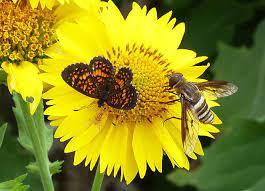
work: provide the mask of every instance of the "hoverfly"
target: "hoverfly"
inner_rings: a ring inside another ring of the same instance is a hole
[[[199,122],[206,124],[212,124],[214,120],[214,116],[205,99],[203,95],[205,93],[213,96],[217,98],[229,96],[233,94],[238,90],[237,86],[231,83],[224,81],[211,81],[203,82],[199,83],[189,82],[185,79],[181,73],[174,73],[169,76],[169,87],[174,90],[176,94],[180,97],[180,101],[182,109],[181,116],[181,128],[182,140],[185,153],[189,156],[191,156],[195,148],[198,139],[199,127]]]

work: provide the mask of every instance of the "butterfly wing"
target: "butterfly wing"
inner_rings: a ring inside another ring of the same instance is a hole
[[[62,77],[65,82],[73,88],[79,92],[90,97],[99,99],[101,98],[107,83],[113,78],[114,73],[114,69],[111,63],[103,57],[96,57],[91,60],[91,61],[89,65],[82,63],[73,64],[65,68],[63,72],[62,73]]]
[[[113,88],[107,101],[107,104],[112,107],[117,109],[121,109],[128,110],[132,109],[136,106],[137,98],[137,94],[136,90],[131,84],[132,78],[133,80],[133,75],[130,69],[126,68],[121,68],[115,77],[115,79],[113,83]]]
[[[131,70],[128,68],[121,68],[118,72],[115,77],[115,81],[118,83],[121,88],[122,88],[131,84],[133,78],[133,74]]]
[[[96,76],[103,78],[113,78],[114,76],[115,70],[110,61],[103,57],[99,56],[100,57],[95,57],[91,60],[89,65],[90,67],[90,75],[94,76],[92,77],[98,77]]]
[[[183,146],[185,154],[192,158],[192,155],[194,152],[195,147],[198,140],[199,130],[199,122],[194,116],[189,108],[189,104],[187,100],[185,99],[183,95],[181,95],[180,99],[182,108],[181,121],[181,129]]]
[[[217,98],[229,96],[237,92],[238,88],[237,86],[229,82],[223,81],[219,81],[213,80],[215,81],[210,81],[199,83],[195,83],[195,84],[199,89],[201,91],[206,94],[210,95],[211,96],[217,97]]]

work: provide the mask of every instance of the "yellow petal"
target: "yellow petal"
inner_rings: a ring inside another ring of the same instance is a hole
[[[145,176],[147,164],[149,165],[152,171],[155,171],[156,167],[161,173],[162,169],[162,158],[163,154],[161,145],[159,141],[159,140],[154,132],[152,127],[150,124],[144,123],[142,125],[136,126],[134,130],[133,141],[132,143],[135,159],[138,166],[140,177],[142,178]]]
[[[43,91],[43,85],[41,80],[39,76],[39,72],[38,68],[31,63],[26,61],[24,61],[18,64],[13,64],[5,62],[2,65],[2,67],[8,75],[7,79],[8,87],[8,88],[10,92],[15,91],[21,94],[22,98],[26,101],[30,103],[30,111],[32,115],[33,115],[41,99],[42,89]]]
[[[176,163],[176,164],[182,168],[188,169],[190,168],[188,159],[184,153],[183,148],[183,146],[179,144],[176,144],[169,132],[163,124],[163,123],[156,121],[155,125],[153,127],[157,137],[159,139],[163,149],[169,157],[170,156]]]

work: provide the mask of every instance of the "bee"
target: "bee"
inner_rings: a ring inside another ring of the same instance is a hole
[[[185,79],[181,73],[174,73],[169,76],[169,87],[174,90],[174,93],[179,96],[179,100],[181,104],[181,132],[183,145],[185,153],[189,156],[192,156],[195,147],[198,140],[199,128],[199,123],[208,124],[212,124],[214,120],[214,115],[212,111],[206,102],[204,95],[204,93],[213,96],[217,98],[229,96],[237,92],[238,88],[237,86],[229,82],[223,81],[211,81],[203,82],[199,83],[189,82]]]

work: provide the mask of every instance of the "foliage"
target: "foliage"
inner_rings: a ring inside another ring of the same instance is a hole
[[[28,190],[29,186],[27,185],[23,185],[23,183],[22,183],[25,179],[27,176],[27,174],[23,174],[25,175],[22,175],[18,177],[13,180],[8,181],[0,183],[0,191],[24,191]]]
[[[169,175],[169,179],[179,185],[184,185],[189,184],[194,185],[200,190],[209,191],[216,190],[214,191],[231,190],[231,191],[238,190],[244,190],[248,189],[251,190],[263,181],[265,177],[264,173],[265,169],[264,159],[265,155],[265,149],[256,149],[265,144],[265,129],[263,128],[265,124],[259,124],[255,122],[246,120],[241,120],[233,122],[228,130],[226,128],[224,133],[205,153],[205,155],[202,159],[202,165],[193,171],[191,172],[181,171],[177,171]]]
[[[3,141],[4,137],[7,127],[7,123],[3,124],[0,128],[0,148],[1,148]]]
[[[222,44],[219,45],[219,54],[215,63],[212,69],[214,71],[216,79],[225,79],[233,82],[239,86],[239,92],[235,96],[221,100],[221,104],[225,106],[222,109],[226,112],[223,112],[223,118],[232,120],[237,117],[252,119],[261,122],[265,120],[265,107],[264,109],[265,101],[265,88],[264,90],[265,84],[265,35],[265,19],[258,27],[257,31],[254,38],[254,44],[252,48],[237,48]]]
[[[201,165],[191,172],[176,171],[167,176],[169,180],[179,186],[192,185],[200,190],[207,191],[216,190],[214,191],[229,190],[262,190],[265,185],[265,167],[264,163],[265,151],[261,148],[265,143],[265,125],[264,121],[265,117],[264,102],[265,91],[264,87],[265,81],[265,36],[265,19],[258,27],[254,39],[254,45],[250,48],[237,48],[223,43],[218,45],[218,50],[219,54],[212,68],[212,70],[216,79],[224,79],[232,82],[239,86],[239,92],[234,96],[221,100],[222,107],[216,109],[223,118],[225,128],[222,135],[206,150],[205,155],[201,160]]]
[[[183,47],[188,47],[199,52],[198,54],[212,56],[216,51],[216,45],[218,41],[227,42],[231,42],[234,34],[236,25],[244,22],[248,20],[253,14],[253,9],[251,5],[247,4],[242,4],[237,1],[233,0],[225,0],[221,1],[205,0],[197,6],[195,8],[191,9],[191,13],[187,20],[187,30],[186,37],[184,40]],[[237,16],[244,11],[244,14],[239,17]]]

